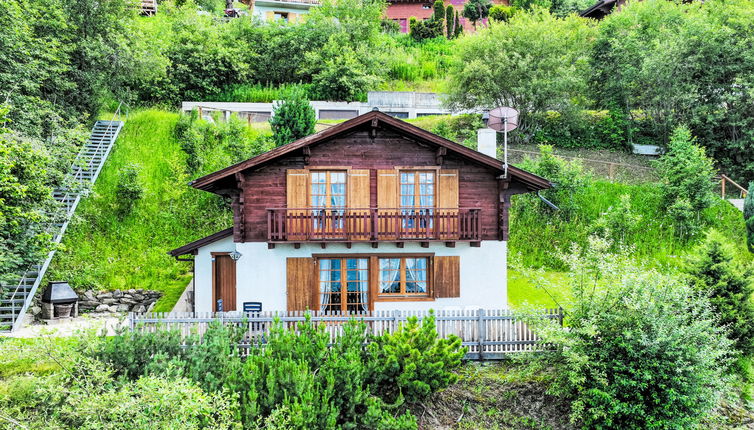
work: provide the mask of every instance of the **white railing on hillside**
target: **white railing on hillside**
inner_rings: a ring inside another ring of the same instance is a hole
[[[364,322],[369,333],[375,335],[393,332],[410,317],[414,316],[421,319],[429,315],[429,311],[374,311],[350,314],[323,312],[268,312],[246,313],[236,312],[214,313],[163,313],[129,314],[130,330],[156,332],[163,330],[178,330],[185,340],[194,335],[202,336],[212,323],[218,322],[242,327],[247,334],[239,345],[240,354],[245,355],[255,342],[263,342],[274,322],[278,321],[287,328],[294,330],[309,317],[314,324],[323,324],[333,342],[342,332],[343,324],[351,318]],[[468,352],[466,358],[484,360],[504,359],[510,353],[538,351],[549,349],[549,345],[543,344],[538,336],[524,320],[543,319],[562,324],[563,315],[561,309],[545,309],[524,318],[508,309],[446,310],[434,311],[436,328],[439,336],[443,338],[453,335],[460,337]]]

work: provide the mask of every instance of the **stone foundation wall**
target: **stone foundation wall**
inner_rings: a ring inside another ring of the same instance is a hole
[[[157,300],[161,297],[162,293],[157,291],[134,289],[128,290],[119,290],[103,292],[98,292],[91,290],[79,294],[79,314],[83,313],[87,313],[91,315],[103,315],[115,313],[136,312],[148,312],[152,310]],[[34,318],[38,319],[42,318],[42,304],[40,301],[41,294],[37,294],[32,303],[29,312]]]
[[[79,308],[82,312],[110,313],[123,312],[148,312],[152,310],[156,301],[161,297],[162,293],[157,291],[134,289],[127,290],[117,290],[105,292],[97,292],[89,290],[80,295]]]

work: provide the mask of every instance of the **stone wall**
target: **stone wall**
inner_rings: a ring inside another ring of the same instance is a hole
[[[118,290],[103,292],[97,292],[90,290],[78,295],[80,296],[79,308],[81,312],[111,313],[122,312],[148,312],[152,310],[156,301],[161,297],[162,293],[157,291],[144,290],[138,289],[131,289],[127,290]]]

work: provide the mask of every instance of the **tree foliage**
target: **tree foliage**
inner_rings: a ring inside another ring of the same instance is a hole
[[[577,17],[555,18],[545,11],[537,10],[531,13],[515,14],[506,25],[498,25],[480,31],[477,35],[461,41],[455,68],[451,72],[449,101],[451,106],[459,109],[492,108],[500,106],[513,106],[520,111],[520,128],[525,131],[531,126],[530,118],[533,113],[542,113],[548,110],[565,110],[583,95],[586,89],[586,79],[590,41],[594,34],[594,25]]]
[[[754,11],[754,4],[751,0],[717,1],[699,3],[679,3],[651,0],[631,4],[602,21],[592,56],[591,88],[599,107],[623,109],[630,117],[641,109],[654,124],[654,132],[660,143],[667,143],[677,124],[687,124],[727,174],[737,179],[754,178],[754,153],[750,150],[754,137],[751,133],[754,107],[751,89],[754,72],[754,29],[751,25]]]
[[[750,252],[754,252],[754,182],[751,182],[745,199],[744,200],[743,214],[744,220],[746,224],[747,234],[747,244]]]
[[[462,16],[470,20],[475,29],[478,22],[488,17],[490,8],[491,8],[492,4],[490,0],[470,0],[465,2],[463,7]]]
[[[577,160],[568,161],[555,155],[552,146],[546,145],[539,145],[540,155],[535,158],[527,158],[519,165],[523,168],[542,177],[546,178],[555,185],[551,188],[540,193],[558,207],[556,214],[566,219],[573,215],[579,207],[575,197],[590,181],[590,175],[584,169],[583,165]],[[542,213],[552,214],[553,210],[535,196],[528,196],[529,202],[529,207]]]

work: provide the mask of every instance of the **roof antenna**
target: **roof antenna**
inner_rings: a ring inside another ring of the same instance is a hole
[[[488,127],[499,132],[503,132],[504,136],[504,176],[507,180],[508,164],[508,132],[518,128],[518,118],[519,112],[515,109],[511,107],[498,107],[482,115],[482,119]]]

